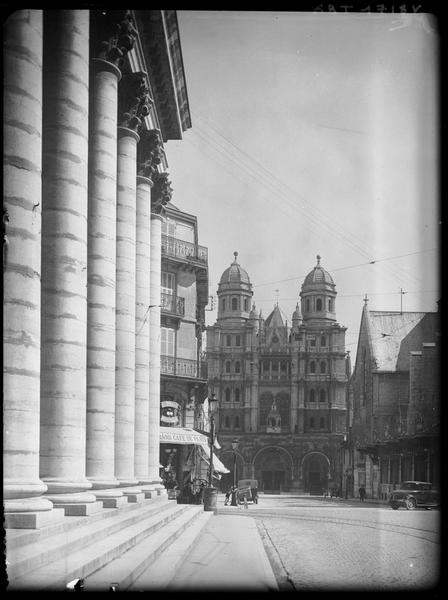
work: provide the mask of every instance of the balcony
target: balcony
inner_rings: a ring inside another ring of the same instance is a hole
[[[183,261],[181,262],[194,263],[198,263],[203,266],[208,264],[208,248],[196,244],[181,240],[171,236],[162,235],[162,256],[169,257]]]
[[[187,378],[192,378],[207,379],[207,365],[206,361],[199,361],[174,357],[165,355],[161,355],[161,374]]]
[[[185,317],[185,298],[179,297],[175,294],[165,292],[161,292],[161,308],[162,312],[181,317]]]

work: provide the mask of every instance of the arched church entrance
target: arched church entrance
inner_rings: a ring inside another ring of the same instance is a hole
[[[327,490],[330,472],[329,460],[323,453],[313,452],[304,457],[302,464],[302,472],[304,491],[309,493],[312,495],[321,495]]]
[[[279,493],[290,489],[292,478],[292,457],[285,451],[278,448],[272,447],[263,449],[258,453],[254,459],[254,471],[255,477],[258,481],[258,488],[266,493]]]

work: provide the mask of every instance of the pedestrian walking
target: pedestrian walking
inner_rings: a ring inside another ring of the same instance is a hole
[[[226,507],[229,503],[230,498],[231,494],[231,488],[226,492],[225,496],[225,500],[224,504]]]
[[[237,489],[234,485],[231,489],[231,506],[237,506]]]
[[[364,501],[366,495],[366,491],[363,485],[359,489],[359,497],[361,502],[365,502]]]
[[[246,495],[244,495],[244,499],[243,503],[244,505],[244,509],[248,509],[248,503]]]

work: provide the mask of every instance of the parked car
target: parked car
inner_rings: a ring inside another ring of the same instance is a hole
[[[409,510],[421,507],[426,508],[431,508],[440,506],[440,491],[429,482],[415,481],[405,481],[401,483],[399,488],[392,491],[389,496],[389,505],[395,510],[402,506]]]

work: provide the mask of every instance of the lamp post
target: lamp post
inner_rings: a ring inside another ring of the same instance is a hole
[[[215,433],[214,413],[217,402],[216,395],[213,393],[209,399],[209,410],[210,432],[209,442],[210,446],[210,458],[208,480],[208,485],[211,489],[213,486],[213,453]]]
[[[216,512],[217,498],[217,491],[213,484],[213,453],[215,434],[214,411],[218,403],[215,393],[209,399],[209,410],[210,432],[209,438],[210,450],[210,457],[208,477],[208,486],[204,491],[204,496],[203,500],[204,504],[204,511],[212,511]]]
[[[233,483],[235,489],[237,487],[237,483],[236,462],[236,452],[238,445],[238,440],[239,439],[235,438],[232,441],[232,447],[234,454],[233,476]],[[236,493],[232,494],[232,498],[231,505],[236,507],[237,503],[236,497],[237,497]]]

